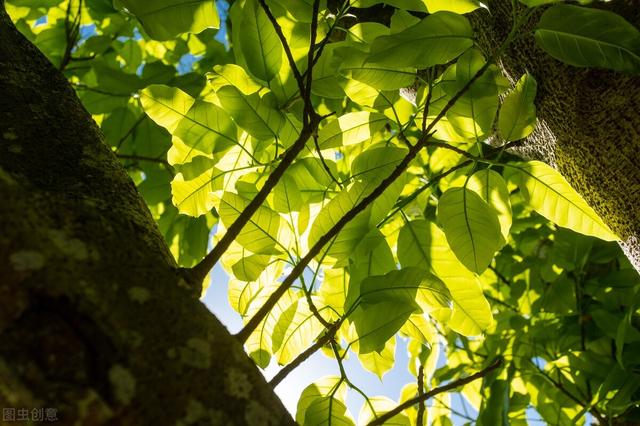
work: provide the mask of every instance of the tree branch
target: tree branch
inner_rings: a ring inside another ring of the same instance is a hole
[[[498,358],[490,365],[484,369],[470,376],[456,380],[445,385],[435,388],[428,392],[406,401],[390,411],[382,415],[369,423],[367,426],[383,425],[387,421],[404,410],[414,405],[422,402],[436,395],[459,387],[476,380],[485,376],[490,372],[501,366],[503,362],[502,358]]]
[[[306,94],[304,80],[296,64],[289,46],[280,26],[275,17],[266,3],[265,0],[258,0],[261,6],[275,30],[281,42],[293,74],[298,86],[301,96]],[[313,50],[311,50],[308,55],[313,55]],[[314,33],[314,29],[312,27],[312,34]],[[317,23],[317,17],[315,21]]]
[[[274,388],[290,373],[310,357],[318,350],[331,341],[342,323],[341,319],[332,325],[315,343],[299,355],[290,363],[286,365],[273,377],[268,384]]]
[[[217,244],[205,257],[202,261],[189,270],[189,274],[192,281],[191,285],[200,286],[208,273],[215,265],[257,210],[264,202],[269,194],[279,181],[285,172],[305,146],[308,139],[315,133],[322,118],[316,114],[311,105],[310,90],[306,92],[304,81],[296,65],[289,46],[279,24],[264,0],[258,0],[272,24],[282,44],[305,104],[305,115],[306,119],[300,134],[295,142],[285,153],[280,163],[270,175],[264,185],[257,194],[229,228]],[[312,42],[317,31],[317,16],[314,17],[311,32]],[[309,50],[308,56],[313,57],[313,49]]]
[[[384,179],[375,189],[348,212],[325,234],[314,244],[277,289],[272,294],[245,326],[236,336],[243,344],[250,335],[268,314],[280,298],[303,272],[306,267],[328,242],[336,236],[342,229],[346,225],[375,200],[399,177],[403,174],[411,162],[425,145],[431,136],[433,128],[448,111],[483,73],[489,68],[491,62],[487,61],[476,73],[448,102],[431,123],[427,126],[426,131],[418,142],[410,149],[408,153],[396,167],[391,174]]]
[[[310,31],[310,40],[309,51],[307,57],[306,84],[303,97],[305,110],[304,108],[303,124],[310,122],[314,112],[311,103],[311,94],[312,78],[314,62],[314,50],[317,34],[318,16],[320,0],[314,0],[312,14],[312,19]]]

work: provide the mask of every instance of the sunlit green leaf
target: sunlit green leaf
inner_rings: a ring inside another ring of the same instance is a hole
[[[257,0],[247,0],[244,5],[243,10],[244,19],[242,25],[246,28],[241,33],[241,48],[247,63],[250,72],[260,79],[266,82],[272,80],[279,71],[282,63],[282,46],[275,30],[269,19]]]
[[[508,141],[513,141],[525,138],[534,130],[536,122],[536,108],[534,104],[537,88],[537,84],[534,78],[529,74],[525,74],[518,82],[513,90],[506,97],[500,109],[498,125],[501,136]]]
[[[403,267],[412,266],[424,267],[428,266],[438,278],[444,282],[449,290],[453,301],[453,312],[448,324],[454,331],[464,335],[478,335],[493,323],[490,307],[483,294],[477,277],[461,264],[451,250],[444,234],[435,224],[420,220],[407,223],[400,232],[398,243],[398,257]]]
[[[595,67],[606,68],[631,73],[640,73],[640,31],[620,16],[608,11],[569,5],[557,5],[545,11],[541,18],[535,32],[536,41],[538,45],[553,57],[570,65],[581,67]]]
[[[473,174],[469,179],[466,185],[466,188],[476,193],[497,213],[502,235],[506,243],[512,223],[512,214],[511,205],[509,197],[509,191],[506,183],[500,174],[490,169],[484,169]]]
[[[193,179],[186,180],[181,172],[177,174],[171,183],[172,201],[181,213],[196,217],[201,215],[212,209],[214,205],[214,200],[212,196],[212,192],[221,188],[222,181],[216,179],[220,175],[220,171],[214,168],[211,168]]]
[[[543,216],[560,226],[566,227],[583,234],[594,236],[607,241],[617,240],[618,238],[594,211],[569,184],[560,173],[551,167],[539,161],[531,161],[529,162],[510,165],[508,171],[513,180],[517,183],[529,205]]]
[[[358,417],[359,421],[362,421],[362,424],[366,424],[374,419],[378,416],[395,408],[399,404],[387,397],[381,396],[370,397],[369,399],[372,406],[376,413],[373,413],[368,403],[364,403]],[[411,426],[411,421],[405,414],[401,413],[396,415],[384,423],[385,425],[396,426]]]
[[[308,419],[306,418],[309,407],[313,404],[317,404],[316,401],[327,397],[333,397],[333,401],[346,401],[346,394],[347,388],[345,383],[339,377],[325,376],[306,387],[303,391],[298,401],[296,416],[296,422],[301,425],[312,424],[321,424],[326,421],[329,416],[319,417],[316,418],[316,414],[312,412],[312,417]],[[335,413],[336,418],[331,420],[339,419],[337,424],[341,425],[345,423],[340,423],[340,406]],[[350,418],[348,411],[344,410],[341,414],[345,414]],[[352,422],[346,424],[353,424],[353,420]],[[329,410],[327,408],[327,415]]]
[[[393,368],[395,361],[396,338],[394,336],[386,342],[383,349],[379,352],[359,353],[358,358],[365,369],[377,375],[381,381],[384,375],[384,374]]]
[[[471,271],[481,274],[487,267],[501,243],[501,236],[500,225],[496,212],[476,193],[465,188],[450,188],[440,198],[438,204],[438,219],[442,224],[448,243],[458,259]]]
[[[329,121],[325,126],[321,128],[318,134],[318,142],[321,149],[325,149],[348,145],[358,144],[370,139],[372,135],[381,129],[388,120],[383,114],[373,113],[363,111],[346,114],[336,119]]]
[[[195,99],[178,89],[160,85],[153,85],[148,87],[140,92],[140,102],[148,116],[152,119],[159,125],[167,129],[170,133],[173,132],[180,122],[185,116],[194,103]]]
[[[260,97],[258,93],[249,95],[245,95],[236,88],[232,86],[225,86],[220,88],[217,92],[224,110],[228,112],[237,124],[254,137],[261,140],[266,140],[278,138],[279,132],[285,121],[283,115],[277,110],[272,107]]]
[[[220,24],[214,0],[159,0],[151,2],[143,0],[120,0],[125,7],[138,18],[151,38],[158,40],[169,40],[182,33],[198,33],[207,28],[218,28]]]
[[[425,18],[417,24],[399,33],[387,36],[378,37],[372,44],[370,56],[368,62],[391,66],[404,67],[426,68],[438,64],[446,63],[454,59],[473,45],[472,37],[473,33],[470,25],[466,18],[451,12],[439,12]]]
[[[261,206],[240,233],[236,239],[241,245],[256,254],[271,254],[279,252],[280,248],[277,239],[280,228],[281,220],[279,215],[267,207]],[[223,224],[227,227],[234,223],[240,214],[250,202],[236,194],[229,192],[225,192],[220,200],[220,205],[219,212]]]
[[[461,14],[471,12],[475,10],[480,7],[480,2],[476,0],[424,0],[427,6],[429,13],[435,13],[439,11],[449,11]]]
[[[324,327],[315,316],[310,309],[308,303],[305,299],[299,299],[293,309],[287,311],[287,315],[281,316],[274,329],[272,334],[273,342],[273,352],[278,354],[277,360],[280,365],[285,365],[289,363],[310,346],[311,346],[316,338],[324,331]],[[326,308],[320,313],[327,316]],[[319,303],[316,297],[314,304]]]

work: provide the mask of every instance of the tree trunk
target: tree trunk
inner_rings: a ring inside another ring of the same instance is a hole
[[[505,75],[513,84],[528,70],[539,82],[536,103],[538,110],[538,124],[535,132],[518,148],[511,151],[524,158],[541,160],[556,168],[586,200],[621,239],[620,245],[635,269],[640,271],[640,77],[608,71],[578,68],[566,65],[552,58],[534,44],[533,28],[538,19],[532,19],[528,29],[521,31],[522,35],[503,55],[499,65]],[[505,39],[510,30],[512,21],[512,2],[505,0],[490,0],[484,2],[489,9],[479,9],[468,15],[475,29],[476,41],[485,54],[491,55]],[[612,11],[622,16],[637,27],[640,27],[640,2],[636,0],[614,0],[608,3],[596,2],[589,6]],[[369,8],[349,10],[361,22],[378,22],[388,25],[395,8],[381,5]],[[335,9],[342,3],[338,0],[329,0],[329,5]],[[355,21],[346,23],[351,26]]]
[[[159,424],[270,425],[293,424],[292,419],[240,345],[195,296],[178,269],[141,196],[110,150],[103,144],[102,135],[64,77],[15,29],[0,2],[0,224],[0,408],[55,408],[61,424]]]
[[[566,65],[552,58],[535,45],[533,34],[529,32],[514,43],[503,56],[500,65],[505,75],[514,83],[528,70],[538,81],[538,93],[536,101],[539,122],[535,131],[515,152],[524,158],[541,160],[555,167],[587,201],[622,240],[620,244],[636,270],[640,272],[640,76],[632,76],[608,71],[578,68]],[[487,1],[490,12],[483,10],[471,14],[480,46],[486,52],[492,52],[507,35],[511,22],[511,2],[503,0]],[[597,6],[619,14],[636,26],[640,26],[640,3],[636,0],[617,0]]]

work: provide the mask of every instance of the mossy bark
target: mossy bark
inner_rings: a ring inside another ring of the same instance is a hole
[[[159,424],[270,425],[293,424],[292,419],[240,345],[195,296],[180,272],[136,188],[110,150],[103,144],[102,135],[64,77],[14,28],[0,3],[0,229],[0,407],[28,408],[55,407],[60,424]]]
[[[610,71],[579,68],[566,65],[550,57],[535,44],[532,29],[537,19],[533,19],[531,24],[503,55],[499,64],[504,74],[514,83],[528,70],[538,81],[537,107],[539,120],[535,132],[514,152],[524,158],[541,160],[555,167],[587,201],[622,240],[620,244],[636,270],[640,270],[640,77]],[[479,10],[470,15],[478,36],[478,43],[487,54],[493,52],[505,38],[511,26],[511,2],[503,0],[486,1],[490,11]],[[618,0],[610,3],[595,3],[591,5],[617,13],[640,28],[640,9],[637,0]]]
[[[502,56],[499,64],[504,74],[513,84],[528,70],[539,82],[536,103],[538,110],[538,124],[535,132],[519,147],[511,151],[524,158],[544,161],[557,169],[597,212],[622,240],[620,245],[635,269],[640,273],[640,113],[640,77],[602,70],[578,68],[566,65],[550,57],[535,44],[533,32],[537,19],[533,18],[528,27],[520,30],[520,36]],[[484,1],[488,9],[481,8],[467,15],[474,27],[477,44],[487,56],[493,54],[506,38],[512,26],[512,2],[505,0]],[[640,8],[637,0],[616,0],[611,2],[595,2],[588,6],[611,11],[620,15],[636,26],[640,28]],[[346,25],[352,25],[356,22],[377,22],[389,25],[395,8],[378,4],[370,8],[349,10],[355,18],[347,20]],[[338,0],[329,0],[328,4],[336,10],[342,2]],[[526,7],[516,2],[522,12]],[[494,137],[491,142],[503,143]],[[538,16],[547,8],[541,7]]]

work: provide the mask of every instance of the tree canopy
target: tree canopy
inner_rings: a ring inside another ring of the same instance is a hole
[[[301,394],[295,416],[299,424],[452,424],[451,393],[460,391],[478,415],[467,420],[483,425],[528,424],[532,412],[553,426],[583,424],[587,414],[598,422],[640,422],[640,277],[616,245],[619,237],[558,171],[543,162],[522,160],[511,153],[536,127],[537,76],[526,73],[509,82],[497,66],[505,49],[518,37],[534,37],[540,53],[572,66],[599,68],[640,75],[640,31],[622,17],[597,7],[597,2],[581,1],[581,5],[541,0],[512,1],[513,18],[496,53],[481,51],[468,17],[487,12],[478,0],[359,0],[353,1],[213,0],[6,0],[5,7],[19,30],[63,72],[104,134],[104,140],[128,171],[194,291],[206,293],[211,267],[220,263],[228,275],[228,300],[246,324],[237,337],[258,368],[275,362],[284,367],[271,383],[275,386],[317,350],[336,361],[341,375],[315,381]],[[404,363],[416,381],[406,385],[399,401],[369,394],[351,379],[342,362],[349,356],[380,378],[397,363]],[[393,10],[388,25],[361,19],[362,11]],[[346,392],[358,392],[366,399],[359,414],[346,407]],[[398,338],[407,341],[407,358],[395,358]]]

